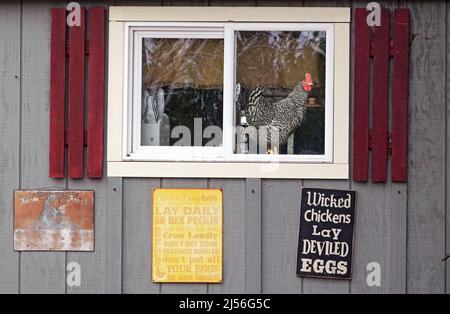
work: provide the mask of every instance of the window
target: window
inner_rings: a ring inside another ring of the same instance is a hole
[[[125,130],[127,150],[124,158],[132,160],[190,160],[196,158],[204,160],[219,158],[223,153],[222,133],[224,112],[224,34],[223,27],[209,24],[152,23],[126,24],[130,34],[129,58],[130,68],[128,77],[130,93],[127,98],[127,126]]]
[[[349,8],[244,8],[110,7],[110,23],[108,129],[108,176],[212,177],[344,178],[348,178],[348,142]]]

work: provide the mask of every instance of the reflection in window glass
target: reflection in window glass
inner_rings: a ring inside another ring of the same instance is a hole
[[[264,154],[268,153],[291,154],[324,154],[325,118],[325,76],[326,32],[314,31],[299,32],[293,31],[237,31],[235,35],[236,47],[236,124],[239,130],[236,137],[236,153],[255,153]]]
[[[142,48],[142,95],[141,128],[141,145],[148,146],[170,146],[174,145],[183,146],[222,146],[222,136],[210,128],[203,134],[206,128],[214,126],[222,129],[223,101],[223,39],[178,38],[174,39],[160,38],[144,38]]]

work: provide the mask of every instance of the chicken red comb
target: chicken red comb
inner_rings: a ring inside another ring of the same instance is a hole
[[[305,80],[302,81],[302,86],[304,90],[308,92],[311,91],[313,83],[312,81],[312,77],[311,77],[310,73],[305,73]]]

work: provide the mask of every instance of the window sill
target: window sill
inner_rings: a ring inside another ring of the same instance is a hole
[[[207,178],[274,178],[297,179],[349,179],[349,165],[344,163],[340,164],[335,163],[331,164],[319,163],[298,164],[288,163],[224,163],[212,162],[208,163],[194,162],[114,162],[111,161],[107,163],[108,177],[172,177]]]

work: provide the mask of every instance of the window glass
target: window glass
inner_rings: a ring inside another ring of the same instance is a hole
[[[214,127],[222,129],[223,113],[223,78],[224,48],[223,39],[179,38],[144,38],[142,44],[142,91],[141,114],[141,146],[222,146],[222,136],[216,132],[204,132],[209,127]]]
[[[325,98],[326,32],[317,31],[235,31],[236,60],[235,97],[236,115],[235,120],[238,131],[236,135],[236,153],[268,154],[267,153],[311,155],[324,154],[325,140]]]

